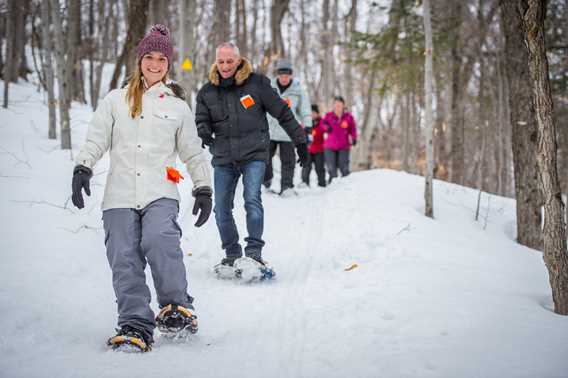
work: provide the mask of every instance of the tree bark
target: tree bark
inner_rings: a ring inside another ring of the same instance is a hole
[[[67,61],[69,67],[68,71],[70,75],[69,82],[69,88],[70,92],[69,97],[70,101],[77,101],[82,103],[86,103],[84,86],[82,62],[83,53],[81,29],[81,2],[76,0],[68,0],[68,19],[67,50],[68,54]]]
[[[42,68],[44,74],[48,106],[48,139],[56,139],[56,113],[54,87],[54,78],[52,53],[53,49],[52,40],[50,33],[50,15],[49,2],[47,1],[40,2],[41,10],[41,36],[43,53]]]
[[[556,129],[549,77],[548,60],[546,54],[544,31],[544,23],[546,12],[546,0],[521,0],[522,14],[522,29],[528,52],[528,59],[534,105],[536,110],[538,151],[537,158],[544,200],[544,228],[543,232],[544,252],[544,260],[548,270],[555,312],[562,315],[568,315],[568,256],[566,240],[566,227],[564,219],[564,211],[557,171],[557,160]]]
[[[54,42],[57,71],[59,116],[60,120],[61,149],[71,149],[70,115],[69,114],[70,103],[68,86],[69,74],[68,72],[69,66],[66,60],[66,51],[64,41],[65,39],[62,26],[62,18],[60,12],[60,7],[59,0],[50,0],[51,15],[54,28],[54,34],[53,38]]]
[[[128,28],[126,40],[121,53],[117,60],[117,61],[110,85],[110,90],[116,88],[122,71],[122,67],[125,66],[125,77],[129,77],[134,71],[136,67],[136,47],[141,38],[144,36],[146,27],[148,10],[149,0],[130,0],[128,7]]]
[[[271,63],[277,59],[286,56],[286,50],[284,45],[284,41],[282,36],[281,25],[284,18],[289,9],[290,0],[273,0],[273,2],[270,11],[270,20],[271,42],[268,49],[265,52],[260,67],[260,72],[266,74]]]
[[[3,107],[8,109],[9,97],[9,87],[13,77],[14,67],[12,63],[14,61],[13,54],[14,56],[15,44],[14,38],[15,32],[15,20],[17,13],[17,0],[8,0],[8,7],[6,19],[6,63],[4,66],[3,74],[4,84],[4,96]]]
[[[424,102],[425,112],[425,138],[427,166],[425,176],[425,215],[430,218],[434,218],[433,209],[433,170],[434,166],[433,157],[433,78],[433,49],[430,7],[430,0],[423,0],[423,15],[425,38],[425,71],[424,86],[425,98]]]
[[[517,243],[536,249],[542,249],[541,220],[541,195],[538,187],[537,146],[537,130],[534,105],[531,98],[531,91],[528,67],[528,56],[521,31],[522,15],[517,5],[519,0],[501,0],[501,8],[502,26],[505,37],[505,63],[509,94],[510,122],[512,126],[512,141],[517,221]]]

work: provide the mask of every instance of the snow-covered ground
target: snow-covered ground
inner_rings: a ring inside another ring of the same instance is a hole
[[[540,253],[515,244],[514,201],[498,197],[483,197],[480,222],[473,221],[477,192],[442,182],[435,182],[435,221],[423,216],[423,178],[386,170],[355,173],[324,190],[305,190],[297,197],[284,199],[264,194],[266,247],[263,254],[279,274],[276,281],[256,285],[215,280],[210,268],[223,257],[213,217],[200,229],[193,228],[189,180],[182,184],[183,198],[180,217],[191,293],[195,297],[201,330],[189,343],[173,344],[158,339],[153,352],[141,355],[114,353],[105,347],[106,338],[114,333],[116,305],[103,243],[100,204],[108,162],[105,157],[96,168],[86,208],[80,211],[71,206],[70,192],[73,164],[70,151],[60,151],[59,142],[47,140],[47,109],[31,84],[12,85],[10,109],[0,109],[0,309],[0,377],[407,377],[568,377],[568,318],[553,314],[547,275]],[[74,105],[72,114],[74,153],[83,142],[91,113],[90,107]],[[242,238],[245,231],[242,197],[238,192],[235,212]],[[344,271],[354,263],[359,267]]]

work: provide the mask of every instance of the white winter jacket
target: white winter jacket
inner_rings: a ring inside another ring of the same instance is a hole
[[[130,118],[128,105],[126,101],[126,89],[114,89],[100,102],[89,127],[86,142],[76,159],[76,163],[92,168],[108,149],[110,152],[110,166],[101,210],[116,208],[128,208],[141,209],[157,199],[164,198],[180,199],[177,184],[167,178],[166,167],[176,167],[176,159],[178,155],[187,168],[195,188],[203,186],[211,186],[211,178],[209,165],[204,155],[197,133],[194,116],[187,103],[175,96],[171,89],[161,82],[154,85],[142,95],[142,114],[134,119]]]
[[[273,86],[283,99],[289,101],[291,109],[297,121],[305,127],[312,125],[311,112],[311,105],[309,97],[303,89],[298,79],[293,78],[289,87],[282,93],[280,93],[277,83],[277,78],[273,78],[271,81],[272,86]],[[274,141],[291,141],[289,136],[279,124],[277,120],[268,114],[267,115],[269,125],[270,139]]]

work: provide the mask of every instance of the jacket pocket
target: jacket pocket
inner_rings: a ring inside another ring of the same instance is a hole
[[[169,126],[175,126],[177,127],[180,123],[181,119],[179,115],[171,111],[155,110],[153,114],[154,118],[159,124],[163,124]]]

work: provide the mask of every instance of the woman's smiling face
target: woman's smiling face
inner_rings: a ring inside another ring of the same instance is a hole
[[[168,60],[166,56],[159,52],[151,52],[144,55],[141,61],[141,70],[144,77],[149,87],[156,83],[160,81],[164,78],[168,71]]]

